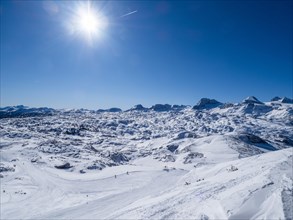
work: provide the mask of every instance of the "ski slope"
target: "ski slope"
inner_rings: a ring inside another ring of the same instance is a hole
[[[84,178],[77,174],[69,172],[50,169],[33,164],[29,161],[21,160],[15,162],[16,172],[8,178],[1,179],[1,219],[167,219],[279,219],[292,218],[292,148],[250,157],[201,167],[188,169],[176,168],[176,163],[172,168],[164,169],[164,164],[155,164],[154,168],[150,166],[152,159],[139,161],[140,164],[106,168],[103,173],[91,174],[84,174]],[[237,167],[237,171],[229,171],[231,165]],[[10,159],[3,154],[1,160]]]
[[[124,111],[116,108],[95,111],[82,109],[58,110],[47,108],[30,108],[22,106],[0,108],[0,115],[0,219],[225,219],[292,219],[293,141],[293,106],[288,99],[277,99],[270,102],[261,102],[254,97],[249,97],[241,103],[224,104],[215,100],[203,99],[194,107],[187,106],[155,105],[150,108],[140,106]]]

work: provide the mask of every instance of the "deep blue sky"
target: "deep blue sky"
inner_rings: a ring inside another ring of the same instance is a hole
[[[92,109],[114,107],[128,108],[139,103],[148,106],[156,103],[185,104],[193,105],[202,97],[210,97],[221,101],[239,102],[247,96],[254,95],[264,101],[271,99],[274,95],[292,97],[292,41],[293,1],[231,1],[125,1],[93,2],[94,8],[108,18],[109,24],[102,37],[90,44],[81,37],[70,35],[64,25],[72,16],[78,1],[58,1],[46,3],[39,1],[1,1],[1,106],[22,104],[32,106],[45,106],[59,108],[88,108]],[[124,18],[120,16],[132,11],[138,11]]]

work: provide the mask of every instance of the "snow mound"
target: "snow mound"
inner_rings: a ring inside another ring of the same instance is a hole
[[[263,104],[251,103],[249,103],[247,104],[242,107],[242,111],[246,114],[260,115],[265,114],[273,110],[272,106],[270,106]]]

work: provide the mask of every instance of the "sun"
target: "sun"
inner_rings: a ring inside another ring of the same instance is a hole
[[[95,15],[92,11],[86,11],[81,14],[80,15],[80,21],[78,25],[81,30],[88,34],[92,34],[97,31],[100,27],[99,21],[98,20]]]
[[[71,23],[71,28],[72,28],[71,32],[78,35],[83,37],[87,42],[92,44],[95,40],[101,38],[102,36],[105,32],[108,25],[108,22],[105,16],[99,11],[95,8],[93,6],[89,0],[88,2],[81,4],[77,6]]]

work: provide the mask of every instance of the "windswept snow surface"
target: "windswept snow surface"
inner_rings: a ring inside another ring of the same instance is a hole
[[[141,106],[125,111],[51,110],[49,115],[38,114],[26,107],[26,117],[15,117],[10,113],[4,114],[5,118],[0,119],[0,142],[1,219],[292,219],[293,141],[293,113],[292,104],[277,101],[258,103],[223,104],[207,108],[178,107],[163,105],[148,109]],[[17,108],[8,108],[17,111]]]

